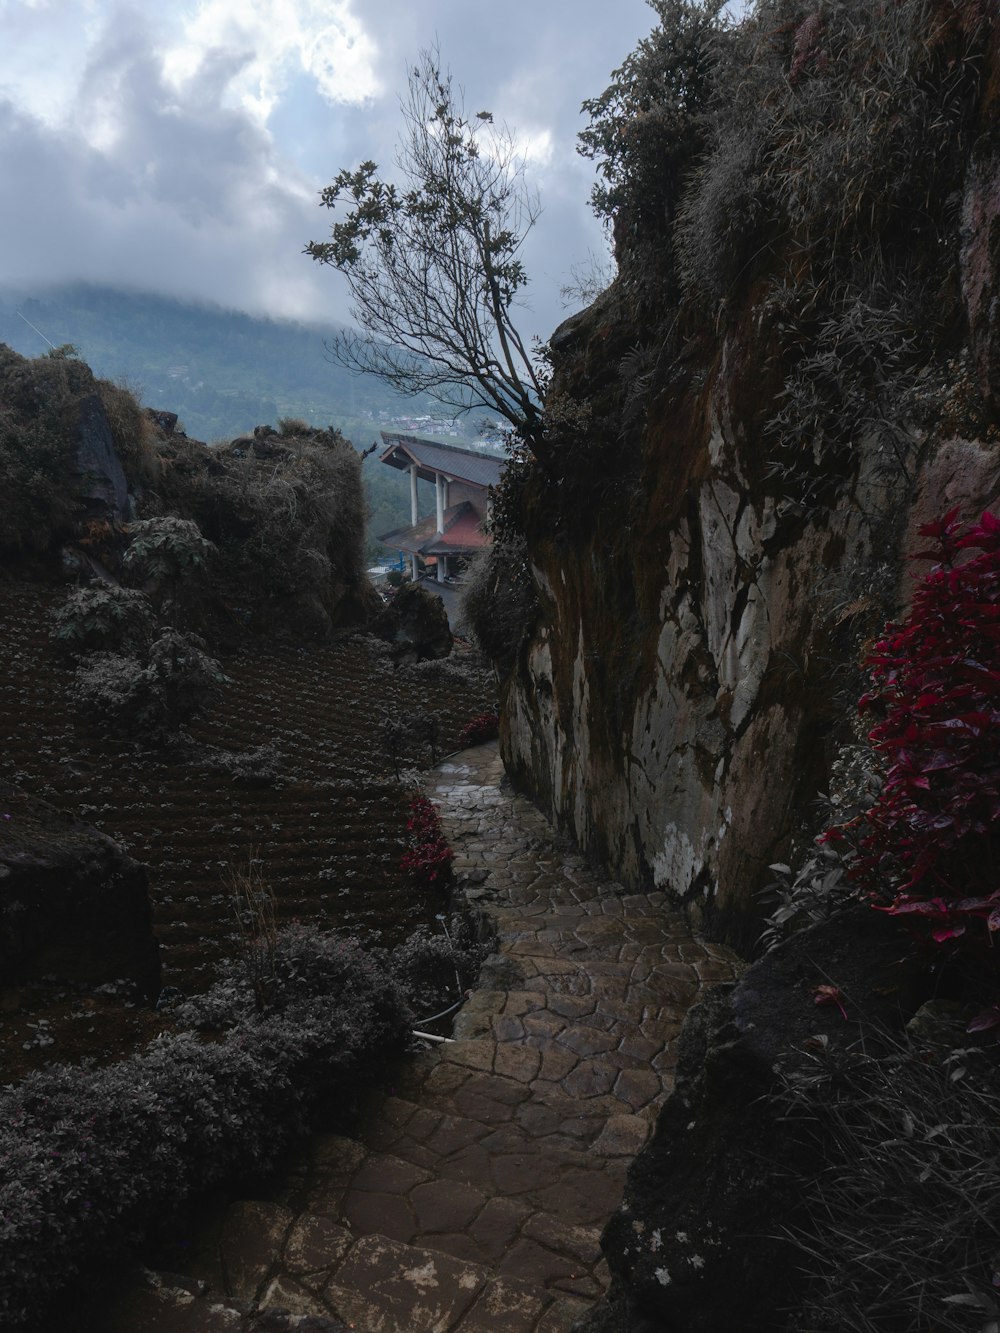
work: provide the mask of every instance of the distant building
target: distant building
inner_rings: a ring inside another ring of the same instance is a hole
[[[485,530],[488,513],[488,489],[499,482],[504,460],[464,448],[416,436],[382,431],[382,437],[387,447],[381,456],[381,462],[410,474],[411,525],[379,536],[379,540],[408,557],[413,580],[432,573],[441,585],[456,578],[465,562],[491,540]],[[421,518],[418,507],[418,481],[422,479],[435,485],[435,511]]]

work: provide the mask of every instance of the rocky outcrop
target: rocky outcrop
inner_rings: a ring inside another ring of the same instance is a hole
[[[602,1244],[614,1278],[609,1296],[585,1325],[588,1333],[661,1333],[664,1329],[701,1333],[738,1328],[746,1333],[772,1333],[783,1326],[802,1279],[802,1254],[789,1240],[789,1231],[809,1222],[801,1211],[802,1182],[819,1170],[813,1126],[781,1114],[779,1065],[787,1076],[822,1047],[831,1060],[857,1041],[859,1022],[868,1034],[899,1029],[899,1011],[910,1012],[917,1002],[914,972],[899,961],[899,939],[891,924],[862,908],[852,915],[815,927],[766,957],[733,986],[713,987],[690,1012],[681,1035],[676,1088],[659,1117],[655,1135],[631,1165],[623,1205],[606,1229]],[[847,1009],[814,1004],[817,987],[835,984]]]
[[[749,949],[759,932],[759,897],[769,863],[786,859],[793,840],[809,834],[808,805],[824,787],[851,700],[844,687],[857,671],[858,646],[900,610],[906,560],[919,524],[955,505],[969,518],[1000,501],[996,424],[988,424],[1000,391],[1000,157],[996,128],[1000,62],[995,51],[966,182],[964,231],[937,260],[953,329],[883,423],[877,390],[848,435],[833,443],[851,388],[826,350],[827,367],[797,381],[802,400],[822,396],[827,372],[838,384],[830,415],[786,441],[775,434],[802,347],[789,348],[780,284],[795,267],[787,254],[732,293],[711,329],[684,307],[657,329],[637,326],[634,310],[642,275],[626,275],[587,311],[567,322],[553,340],[556,370],[550,396],[554,442],[524,486],[521,519],[541,608],[505,686],[501,748],[511,777],[631,889],[665,889],[723,938]],[[931,384],[941,400],[934,413],[912,409]]]
[[[20,986],[43,978],[95,986],[128,978],[150,1002],[160,990],[159,948],[154,936],[145,868],[122,852],[111,839],[84,824],[64,818],[52,808],[8,790],[0,793],[0,974],[4,985]]]
[[[74,406],[76,421],[74,430],[75,448],[74,470],[80,507],[79,521],[121,522],[131,515],[131,507],[126,476],[116,449],[106,411],[98,392],[84,395]]]

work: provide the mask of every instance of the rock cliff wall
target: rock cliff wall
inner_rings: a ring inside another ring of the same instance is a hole
[[[956,504],[970,516],[1000,500],[996,418],[1000,187],[996,32],[980,103],[972,117],[961,230],[954,230],[941,264],[951,309],[935,358],[917,373],[910,406],[925,392],[936,400],[933,413],[913,411],[898,448],[878,418],[854,423],[845,446],[832,451],[821,438],[783,451],[772,427],[788,398],[787,295],[774,276],[794,263],[785,252],[719,308],[714,328],[682,308],[654,334],[636,322],[628,272],[595,305],[557,330],[552,400],[567,421],[557,447],[526,480],[520,509],[540,608],[506,684],[502,746],[508,772],[628,886],[666,888],[736,944],[748,946],[756,936],[768,863],[786,859],[790,841],[808,831],[808,804],[823,787],[856,692],[858,643],[898,610],[906,591],[902,573],[918,524]]]

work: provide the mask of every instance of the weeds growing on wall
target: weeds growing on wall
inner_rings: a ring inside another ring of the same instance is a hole
[[[713,316],[763,274],[770,284],[769,309],[780,330],[785,386],[768,426],[770,471],[779,494],[807,512],[831,505],[860,440],[873,442],[886,470],[905,486],[913,477],[921,417],[921,385],[952,337],[958,309],[957,260],[964,164],[971,141],[983,54],[991,21],[985,6],[946,0],[898,0],[884,4],[861,0],[759,0],[747,19],[716,41],[711,141],[681,205],[676,235],[686,302]]]
[[[747,19],[716,42],[711,145],[683,202],[678,238],[687,292],[714,301],[723,298],[763,253],[790,239],[797,271],[863,291],[890,285],[907,272],[933,286],[940,281],[941,240],[957,230],[964,143],[968,143],[989,19],[985,6],[953,0],[896,0],[885,4],[861,0],[757,0]]]
[[[132,489],[154,485],[161,478],[162,468],[156,446],[156,430],[148,414],[140,405],[141,391],[126,380],[116,382],[100,379],[95,382],[110,426],[115,449]]]

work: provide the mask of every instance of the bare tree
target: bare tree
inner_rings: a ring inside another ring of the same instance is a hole
[[[527,279],[519,254],[540,212],[538,196],[526,183],[523,160],[508,129],[496,125],[486,110],[469,118],[450,74],[442,71],[437,50],[424,51],[409,76],[409,95],[402,105],[405,124],[396,159],[405,186],[381,180],[376,163],[367,161],[355,171],[342,170],[320,197],[324,207],[347,210],[333,225],[329,241],[308,243],[306,253],[346,275],[354,302],[352,314],[361,330],[343,329],[329,346],[336,359],[354,371],[372,373],[406,393],[425,392],[459,412],[481,407],[498,412],[530,440],[540,428],[541,384],[527,346],[513,322],[512,308]]]

